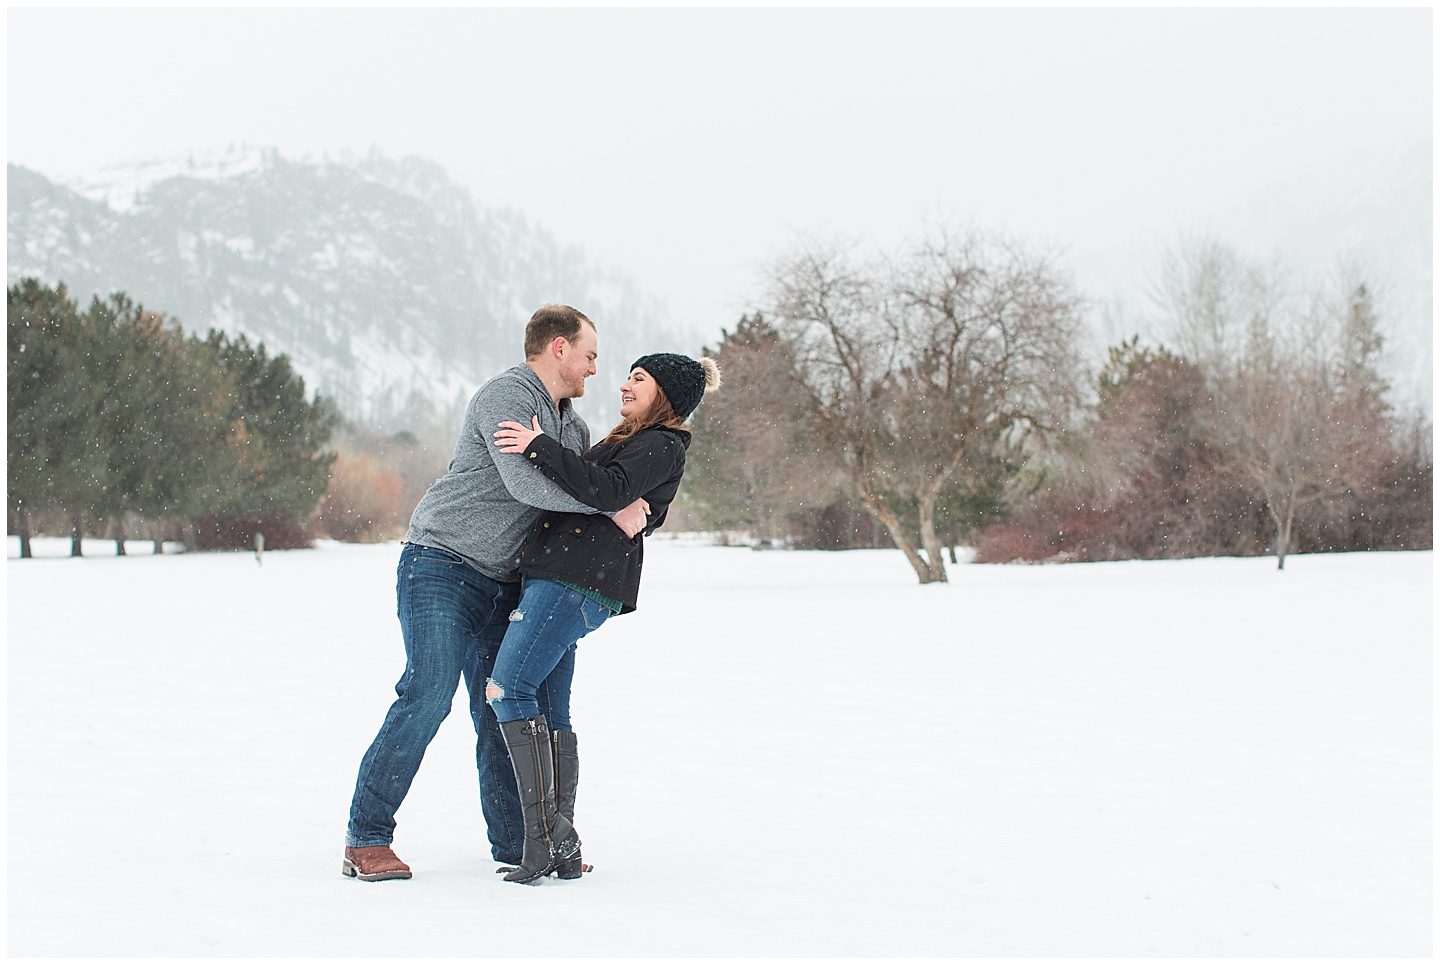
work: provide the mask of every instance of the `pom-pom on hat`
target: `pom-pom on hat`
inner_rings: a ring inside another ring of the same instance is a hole
[[[672,353],[656,353],[641,357],[632,364],[631,369],[642,368],[655,380],[681,419],[686,419],[697,407],[706,391],[718,387],[720,382],[718,366],[708,357],[698,361],[683,355]]]

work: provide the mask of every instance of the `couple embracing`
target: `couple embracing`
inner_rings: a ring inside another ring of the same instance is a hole
[[[719,380],[716,363],[663,352],[638,358],[621,390],[621,422],[592,448],[588,428],[572,407],[596,369],[597,337],[593,322],[572,307],[551,304],[535,312],[525,330],[526,361],[489,380],[471,399],[450,465],[417,504],[404,543],[397,571],[397,606],[407,664],[381,729],[362,760],[350,811],[342,872],[368,882],[412,876],[391,848],[397,812],[463,677],[475,730],[482,807],[494,859],[507,865],[505,880],[531,884],[551,874],[577,879],[585,869],[573,820],[579,760],[568,709],[578,641],[608,619],[636,609],[644,538],[662,524],[684,472],[689,433],[684,421]]]

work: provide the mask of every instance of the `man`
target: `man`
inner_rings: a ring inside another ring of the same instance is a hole
[[[584,394],[586,379],[596,373],[597,337],[591,320],[570,306],[548,305],[532,315],[525,332],[526,361],[491,379],[471,398],[448,471],[429,488],[414,510],[397,571],[397,606],[407,657],[405,672],[395,687],[397,697],[360,767],[349,817],[343,873],[367,881],[412,877],[410,870],[391,850],[397,810],[407,794],[425,750],[448,713],[461,676],[466,682],[477,740],[481,801],[495,860],[513,865],[521,861],[524,835],[520,803],[509,758],[497,720],[484,702],[484,689],[511,615],[519,600],[518,556],[530,528],[543,510],[588,513],[597,511],[574,500],[520,455],[499,453],[491,438],[499,422],[511,420],[527,424],[536,416],[545,432],[576,453],[589,448],[589,430],[570,402]],[[643,499],[612,516],[615,524],[632,537],[647,525]]]

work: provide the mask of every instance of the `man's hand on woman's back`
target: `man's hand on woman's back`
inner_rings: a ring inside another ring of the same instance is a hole
[[[625,534],[629,538],[633,538],[644,530],[648,524],[649,504],[642,498],[636,500],[613,515],[612,520]]]

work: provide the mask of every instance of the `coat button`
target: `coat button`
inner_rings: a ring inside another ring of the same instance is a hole
[[[550,528],[550,524],[549,522],[545,522],[544,524],[543,522],[543,528]]]
[[[577,534],[581,534],[582,533],[582,529],[581,528],[577,528],[573,531]]]
[[[533,452],[529,454],[529,458],[534,459],[537,457],[537,453]]]

